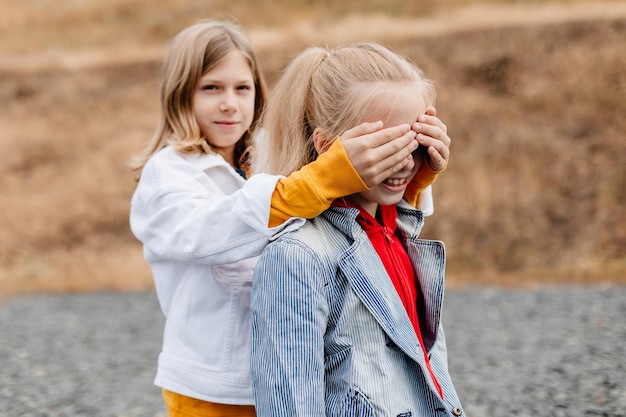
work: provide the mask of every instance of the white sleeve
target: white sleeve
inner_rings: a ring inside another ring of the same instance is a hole
[[[432,185],[430,185],[422,191],[420,198],[420,201],[417,208],[421,210],[425,216],[431,216],[434,212],[434,204],[432,192]]]
[[[168,166],[155,168],[146,166],[131,203],[130,222],[132,232],[144,244],[144,252],[148,260],[170,260],[210,264],[224,264],[259,255],[273,235],[287,228],[294,228],[298,219],[288,221],[276,228],[268,228],[271,199],[278,177],[264,174],[254,176],[239,189],[227,195],[213,183],[208,182],[206,175],[202,172],[194,176],[181,169],[172,169]]]

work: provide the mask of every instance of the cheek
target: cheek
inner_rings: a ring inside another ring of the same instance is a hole
[[[251,119],[254,115],[255,107],[255,99],[254,95],[251,97],[247,97],[242,106],[246,109],[246,113]]]
[[[203,116],[203,114],[201,108],[194,108],[193,111],[193,115],[197,125],[200,129],[202,134],[206,136],[207,136],[207,123],[205,122],[206,116]]]
[[[377,185],[361,193],[360,194],[363,199],[369,201],[377,201],[379,198],[380,190],[378,189],[382,186],[378,185]]]
[[[203,104],[202,100],[193,99],[192,102],[192,113],[199,122],[203,113]]]
[[[199,124],[201,121],[201,114],[200,110],[197,106],[193,106],[192,109],[192,113],[195,118]]]

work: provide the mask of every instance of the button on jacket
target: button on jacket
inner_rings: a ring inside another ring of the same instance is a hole
[[[299,226],[305,220],[293,219],[276,228],[268,228],[270,200],[279,176],[255,175],[246,181],[218,155],[182,155],[166,146],[152,157],[144,168],[131,203],[130,223],[133,233],[144,244],[144,255],[151,267],[161,308],[166,317],[163,345],[155,381],[156,385],[187,396],[213,402],[240,404],[253,404],[249,367],[250,329],[249,305],[253,270],[258,256],[272,236]]]
[[[423,213],[402,203],[398,207],[398,227],[401,240],[412,262],[423,298],[419,313],[424,346],[428,352],[432,368],[443,391],[443,400],[429,376],[421,346],[404,307],[375,250],[356,220],[357,210],[333,207],[295,232],[286,234],[270,244],[261,256],[255,272],[251,309],[252,319],[252,377],[258,417],[301,416],[385,416],[402,417],[464,415],[448,371],[445,340],[441,324],[444,283],[445,251],[442,242],[421,240],[417,238],[423,223]]]

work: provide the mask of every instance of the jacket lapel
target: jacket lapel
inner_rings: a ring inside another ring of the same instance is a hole
[[[445,266],[445,247],[443,242],[430,240],[417,239],[422,223],[421,213],[412,209],[406,210],[398,207],[398,226],[403,244],[411,260],[416,277],[419,290],[425,302],[422,306],[418,306],[422,339],[428,352],[435,343],[440,323],[444,292]]]
[[[338,266],[347,279],[353,291],[370,312],[375,319],[391,340],[402,350],[414,360],[421,363],[423,359],[417,337],[401,301],[378,256],[365,233],[361,231],[355,238],[353,245],[338,261]],[[371,271],[372,273],[362,272]]]

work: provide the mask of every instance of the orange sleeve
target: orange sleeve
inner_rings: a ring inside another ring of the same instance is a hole
[[[285,178],[279,180],[272,196],[270,210],[269,227],[277,227],[291,217],[314,218],[328,208],[334,199],[367,190],[368,188],[352,165],[340,140],[336,140],[327,151],[319,155],[317,159]]]
[[[424,160],[415,176],[405,191],[404,198],[411,206],[417,208],[419,204],[422,192],[430,185],[434,183],[439,173],[443,172],[446,169],[447,165],[441,170],[437,171],[433,171],[428,162]]]

